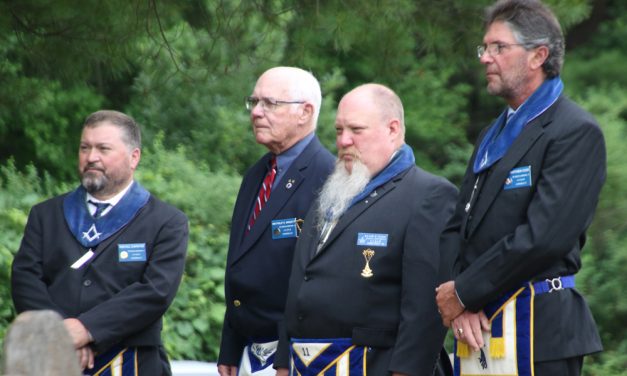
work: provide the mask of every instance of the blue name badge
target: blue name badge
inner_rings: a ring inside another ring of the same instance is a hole
[[[387,247],[388,241],[388,234],[372,233],[363,233],[359,232],[357,238],[357,245],[360,246],[384,247]]]
[[[503,189],[506,190],[527,187],[531,187],[532,183],[531,172],[531,165],[528,166],[518,167],[511,170],[508,177],[505,182]]]
[[[141,262],[146,261],[146,247],[145,243],[132,243],[128,244],[118,244],[118,250],[119,262]]]
[[[287,219],[276,219],[271,222],[272,235],[272,239],[294,238],[298,237],[297,227],[297,223],[296,218],[291,218]]]

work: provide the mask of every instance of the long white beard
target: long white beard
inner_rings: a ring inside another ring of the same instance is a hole
[[[317,216],[317,224],[320,230],[327,221],[332,223],[342,216],[355,196],[362,192],[364,188],[370,180],[370,174],[367,168],[361,161],[354,159],[352,162],[352,172],[349,173],[343,160],[339,160],[336,164],[334,172],[329,176],[322,189],[319,198],[319,202]]]

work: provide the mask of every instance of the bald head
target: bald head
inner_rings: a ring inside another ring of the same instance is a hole
[[[386,86],[375,83],[368,83],[356,87],[344,96],[355,95],[363,96],[369,100],[372,106],[378,110],[382,122],[386,122],[392,119],[397,119],[401,128],[401,136],[399,147],[404,141],[404,135],[405,131],[404,120],[404,110],[401,100],[395,92]]]
[[[353,89],[342,98],[339,104],[336,119],[338,158],[345,163],[347,170],[351,171],[354,160],[359,160],[367,167],[372,177],[388,164],[392,156],[404,143],[403,107],[399,98],[391,89],[379,84],[366,84]]]

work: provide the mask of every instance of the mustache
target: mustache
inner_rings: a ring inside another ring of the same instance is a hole
[[[104,168],[101,167],[95,164],[91,163],[92,164],[87,164],[83,169],[83,173],[88,172],[88,170],[95,170],[99,171],[104,172]]]
[[[350,151],[343,151],[339,152],[339,159],[341,159],[345,157],[346,156],[352,157],[353,159],[360,160],[360,156],[358,152],[353,150],[348,150]]]

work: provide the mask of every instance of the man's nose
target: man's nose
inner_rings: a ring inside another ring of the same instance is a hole
[[[341,132],[343,133],[337,135],[336,139],[336,143],[338,148],[344,148],[352,145],[353,143],[352,135],[348,132]]]

